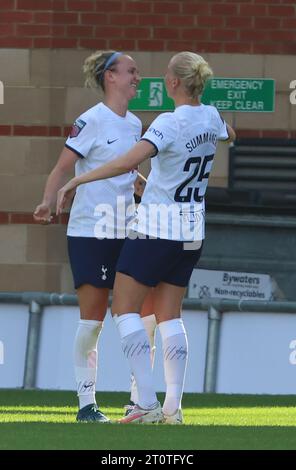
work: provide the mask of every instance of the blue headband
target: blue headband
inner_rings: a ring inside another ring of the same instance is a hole
[[[114,63],[117,58],[123,54],[120,52],[114,52],[109,58],[105,64],[103,71],[103,73],[105,72],[112,63]]]

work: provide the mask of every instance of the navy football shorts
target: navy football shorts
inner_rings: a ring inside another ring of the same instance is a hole
[[[89,284],[99,288],[105,287],[111,289],[113,288],[116,270],[116,265],[125,239],[100,239],[89,237],[79,237],[67,236],[68,246],[68,251],[75,289],[85,284]]]
[[[138,238],[132,239],[126,238],[115,270],[132,277],[139,282],[151,287],[155,287],[158,283],[163,282],[183,287],[188,285],[193,269],[196,265],[201,255],[202,247],[197,241],[191,244],[187,242],[158,239]],[[198,249],[194,248],[199,245]]]

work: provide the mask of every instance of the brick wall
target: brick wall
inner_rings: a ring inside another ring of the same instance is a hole
[[[201,52],[272,54],[296,54],[296,11],[295,0],[194,0],[148,0],[1,0],[0,11],[0,48],[77,48],[102,49],[111,48],[125,50],[160,51],[197,50]]]

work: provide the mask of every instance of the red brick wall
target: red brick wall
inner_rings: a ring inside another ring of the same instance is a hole
[[[174,51],[187,49],[208,52],[282,54],[296,54],[296,9],[295,0],[167,0],[11,0],[0,0],[0,48],[110,48],[126,50],[161,51]]]
[[[30,125],[26,126],[16,125],[0,125],[0,136],[14,136],[55,137],[68,137],[71,127],[72,126],[46,126]],[[242,129],[236,128],[236,134],[238,138],[267,138],[296,139],[296,130],[274,130]]]

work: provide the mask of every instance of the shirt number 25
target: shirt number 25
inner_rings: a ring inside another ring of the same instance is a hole
[[[183,172],[192,172],[190,176],[177,188],[173,199],[177,202],[191,202],[193,198],[193,200],[200,203],[205,193],[212,164],[214,156],[214,154],[210,154],[203,157],[199,156],[189,158],[184,165]]]

